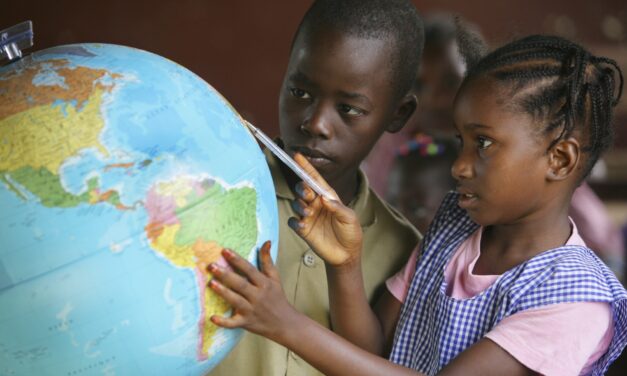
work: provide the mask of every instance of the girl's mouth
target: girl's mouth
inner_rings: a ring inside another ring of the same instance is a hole
[[[458,204],[460,208],[465,209],[469,209],[476,205],[478,198],[476,195],[469,193],[460,193],[458,200]]]

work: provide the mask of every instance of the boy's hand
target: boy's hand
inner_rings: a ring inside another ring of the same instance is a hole
[[[329,265],[339,267],[359,262],[362,243],[362,230],[356,215],[352,210],[342,204],[335,192],[308,161],[301,154],[295,154],[294,159],[298,164],[324,188],[334,196],[335,200],[328,200],[319,196],[310,188],[303,183],[299,183],[296,188],[296,192],[299,198],[292,202],[293,209],[299,214],[300,218],[293,217],[289,219],[288,224],[300,237],[304,239],[319,256]]]
[[[229,328],[241,327],[260,335],[276,340],[282,335],[288,322],[289,314],[297,311],[289,304],[282,289],[277,269],[273,265],[270,255],[270,242],[266,241],[262,247],[259,254],[261,271],[258,270],[246,260],[230,250],[225,249],[221,252],[223,256],[235,271],[231,271],[214,263],[208,265],[208,271],[215,277],[209,283],[209,287],[233,307],[233,314],[229,317],[213,315],[210,321],[219,326]]]

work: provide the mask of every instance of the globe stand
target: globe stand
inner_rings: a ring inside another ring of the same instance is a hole
[[[0,31],[0,62],[7,60],[10,62],[22,58],[22,50],[33,46],[33,30],[31,21],[26,21]]]

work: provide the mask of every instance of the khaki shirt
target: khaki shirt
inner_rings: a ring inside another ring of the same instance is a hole
[[[409,222],[370,190],[365,176],[360,170],[359,177],[359,190],[357,196],[349,206],[357,213],[364,233],[363,243],[362,264],[366,293],[371,303],[374,303],[382,291],[386,279],[398,271],[406,262],[420,239],[419,233]],[[330,327],[327,282],[324,263],[287,224],[288,218],[296,215],[289,204],[295,198],[279,168],[279,161],[265,151],[275,186],[279,216],[279,250],[277,266],[288,301],[298,310],[326,327]],[[234,349],[209,375],[214,376],[279,376],[283,375],[304,376],[321,374],[296,354],[277,344],[260,336],[246,332],[240,342]]]

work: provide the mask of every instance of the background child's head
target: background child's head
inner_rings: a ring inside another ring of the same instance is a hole
[[[622,88],[622,75],[614,62],[608,59],[594,56],[576,44],[558,37],[532,36],[511,43],[498,49],[470,67],[455,102],[455,122],[463,142],[462,151],[453,168],[453,174],[462,186],[462,206],[478,210],[482,207],[502,208],[503,217],[527,214],[545,207],[555,206],[559,210],[567,208],[573,190],[588,173],[602,152],[610,146],[612,140],[611,115]],[[486,223],[501,222],[496,211],[488,216],[480,219]]]
[[[443,199],[447,192],[455,188],[455,182],[450,173],[451,167],[457,155],[457,145],[453,140],[446,138],[433,138],[422,133],[399,147],[389,176],[387,200],[396,208],[421,232],[425,233]]]
[[[415,87],[415,91],[420,103],[413,118],[411,126],[413,132],[422,132],[438,137],[453,137],[455,131],[452,116],[452,108],[455,96],[465,74],[466,70],[466,64],[458,46],[458,39],[460,35],[473,35],[473,38],[463,38],[462,42],[466,44],[473,44],[472,48],[465,47],[465,51],[485,51],[485,42],[474,25],[463,22],[450,14],[442,13],[435,13],[425,17],[425,41],[423,57],[419,69]]]
[[[391,1],[349,0],[341,1],[317,0],[304,17],[295,36],[279,101],[279,113],[281,136],[289,152],[299,151],[309,158],[312,163],[333,186],[344,180],[354,182],[356,172],[360,163],[383,132],[400,130],[416,107],[415,97],[409,94],[422,52],[423,34],[422,23],[411,1],[395,0]]]

